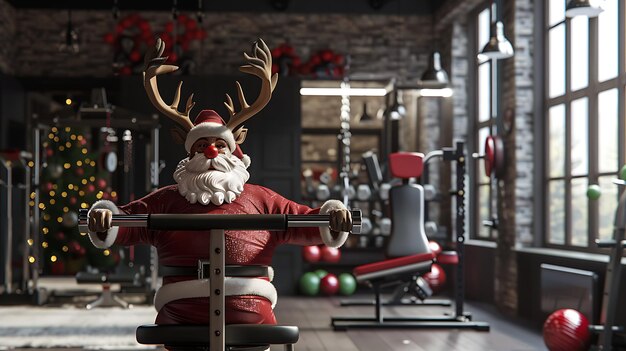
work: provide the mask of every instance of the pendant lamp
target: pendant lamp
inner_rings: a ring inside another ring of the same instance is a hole
[[[441,61],[441,57],[439,51],[434,51],[429,58],[429,62],[428,66],[426,70],[422,75],[420,81],[421,85],[425,87],[444,87],[448,85],[449,81],[448,75],[446,71],[442,68]]]
[[[565,13],[567,17],[583,16],[592,17],[597,17],[604,10],[601,5],[601,0],[568,0]]]
[[[504,34],[504,24],[500,21],[491,24],[490,39],[478,55],[480,59],[482,57],[484,58],[494,60],[510,58],[514,56],[514,50],[511,44]]]

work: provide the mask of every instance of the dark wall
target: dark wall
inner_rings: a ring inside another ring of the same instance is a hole
[[[560,253],[556,250],[536,249],[522,249],[516,250],[518,273],[518,316],[530,322],[532,326],[540,329],[548,315],[541,311],[541,264],[548,264],[595,272],[598,276],[598,290],[595,295],[599,297],[595,307],[599,312],[606,273],[607,259],[599,255],[591,255],[580,253]],[[494,299],[495,275],[494,277],[495,248],[482,245],[475,245],[467,244],[466,249],[466,297],[471,300],[493,303]],[[622,298],[617,307],[617,325],[626,325],[626,301]],[[619,280],[620,288],[620,296],[626,296],[626,269],[622,261],[622,274]],[[593,321],[594,324],[600,321]]]
[[[26,147],[25,132],[25,92],[20,81],[13,77],[0,74],[0,149],[14,148],[23,149]]]
[[[466,256],[464,264],[466,294],[465,295],[468,299],[478,301],[489,303],[494,303],[494,293],[495,285],[494,281],[495,271],[495,247],[492,245],[481,245],[465,244],[465,250]]]

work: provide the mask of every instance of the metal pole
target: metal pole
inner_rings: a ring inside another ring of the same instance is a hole
[[[152,130],[151,140],[152,144],[152,162],[150,172],[151,170],[151,191],[157,191],[159,184],[160,163],[159,146],[159,125],[156,125]],[[158,270],[159,263],[157,250],[154,246],[150,246],[150,288],[151,292],[155,292],[157,290]],[[153,115],[153,119],[158,120],[158,115]]]
[[[32,215],[33,221],[32,234],[33,244],[31,247],[31,251],[34,262],[32,263],[31,276],[33,282],[32,287],[33,291],[37,292],[38,287],[39,267],[39,240],[41,231],[40,224],[40,210],[38,206],[40,198],[40,182],[41,160],[41,130],[38,125],[34,130],[34,142],[33,146],[34,156],[34,167],[32,181],[35,194],[33,201],[34,203]]]
[[[25,195],[24,212],[24,227],[23,238],[26,242],[21,244],[24,246],[22,257],[22,272],[21,287],[22,293],[26,293],[28,288],[28,283],[30,278],[29,255],[30,249],[28,243],[31,243],[31,230],[30,226],[31,222],[30,215],[30,208],[29,204],[31,188],[30,181],[31,172],[28,163],[23,161],[23,165],[25,170],[24,183],[25,183],[24,190]],[[32,160],[32,154],[27,158]]]
[[[624,239],[624,233],[626,229],[626,192],[623,192],[620,198],[615,217],[614,234],[614,246],[611,247],[610,259],[607,265],[604,287],[603,291],[600,321],[603,326],[603,332],[601,336],[601,341],[600,350],[609,351],[612,347],[618,300],[620,298],[619,294],[621,271],[621,259],[623,255],[624,248],[622,242]]]
[[[465,225],[465,156],[463,150],[464,146],[463,142],[456,142],[456,159],[457,163],[456,172],[457,177],[456,186],[456,244],[456,249],[458,257],[458,263],[456,266],[456,278],[455,291],[456,297],[455,302],[456,318],[464,318],[464,264],[465,254],[464,249],[465,233],[464,231]]]
[[[11,267],[12,259],[12,232],[13,228],[12,211],[12,165],[10,160],[2,160],[3,165],[7,171],[7,179],[6,183],[7,191],[7,201],[6,206],[7,224],[6,243],[5,252],[4,273],[5,293],[10,295],[13,291],[12,284],[12,271]]]
[[[209,259],[210,265],[209,288],[209,310],[210,346],[210,350],[225,350],[225,344],[224,332],[225,328],[225,313],[224,309],[225,299],[224,300],[225,292],[221,290],[224,285],[225,257],[225,249],[224,245],[225,239],[225,233],[223,229],[216,229],[210,231],[210,252]]]

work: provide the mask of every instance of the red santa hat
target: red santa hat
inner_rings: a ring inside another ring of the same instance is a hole
[[[223,139],[227,144],[232,154],[236,156],[242,160],[247,168],[250,164],[250,159],[248,155],[243,154],[241,148],[236,144],[234,136],[231,130],[226,127],[226,123],[216,111],[212,110],[201,110],[194,121],[194,126],[187,135],[185,142],[185,148],[188,153],[193,145],[198,139],[205,137],[214,137]]]

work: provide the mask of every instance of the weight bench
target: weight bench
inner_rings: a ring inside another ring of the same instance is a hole
[[[112,293],[111,288],[111,284],[126,284],[139,285],[140,274],[116,274],[98,273],[78,272],[76,275],[76,280],[78,284],[102,284],[102,292],[98,298],[85,306],[88,310],[97,307],[118,307],[129,308],[133,306]]]
[[[284,345],[285,351],[294,351],[294,344],[299,340],[299,328],[294,326],[268,325],[225,325],[224,306],[225,302],[224,285],[225,275],[259,275],[247,271],[233,274],[237,269],[225,265],[225,230],[260,230],[283,231],[290,227],[320,227],[329,225],[329,215],[211,215],[189,214],[180,215],[164,214],[132,215],[119,215],[113,214],[112,226],[141,226],[153,230],[199,230],[203,228],[222,228],[210,230],[210,254],[208,263],[200,260],[197,271],[200,278],[208,278],[211,289],[209,296],[209,325],[144,325],[137,328],[136,337],[139,344],[164,345],[171,349],[183,349],[188,348],[218,351],[224,350],[237,351],[258,351],[268,349],[270,345]],[[361,210],[352,210],[353,227],[352,232],[358,234],[361,228]],[[87,226],[87,210],[80,210],[79,215],[79,225]]]
[[[402,152],[389,154],[389,165],[392,176],[403,180],[403,184],[392,187],[389,194],[392,220],[392,232],[386,250],[389,259],[356,267],[353,272],[357,282],[365,283],[373,287],[375,295],[375,317],[334,317],[330,320],[334,330],[346,330],[350,328],[468,328],[484,331],[489,331],[489,324],[482,322],[471,322],[471,314],[463,312],[462,256],[463,252],[463,218],[457,217],[457,251],[436,253],[431,251],[424,229],[424,189],[420,184],[409,184],[409,178],[419,178],[423,170],[423,154]],[[430,271],[432,264],[438,259],[441,264],[455,264],[457,268],[455,290],[456,313],[452,315],[425,317],[383,317],[381,298],[381,288],[403,283],[405,291],[422,300],[432,294],[431,289],[421,276]],[[441,153],[446,158],[457,161],[457,185],[462,189],[464,182],[464,160],[462,143],[458,143],[456,151],[448,150]],[[463,191],[457,191],[457,215],[464,216]]]

